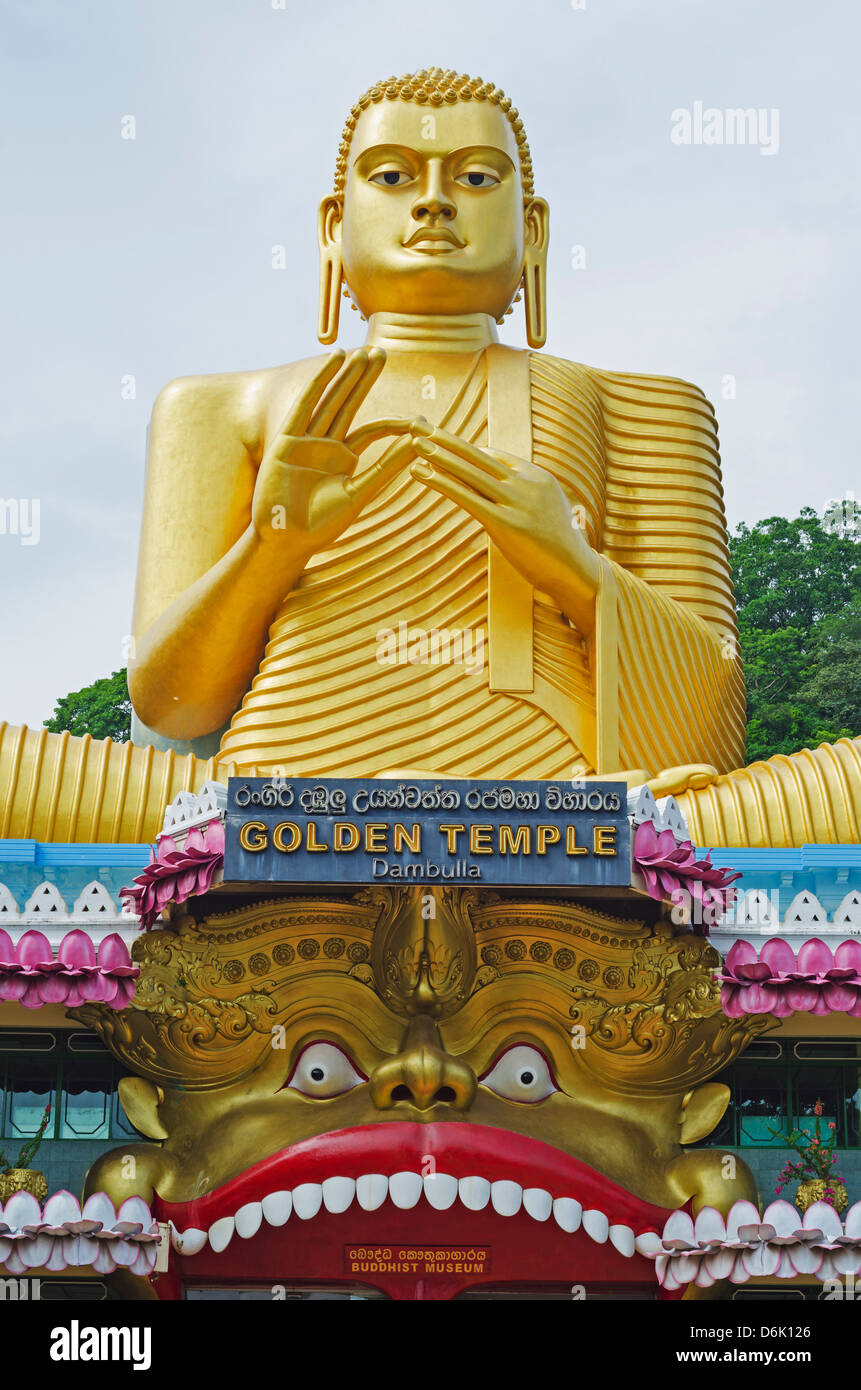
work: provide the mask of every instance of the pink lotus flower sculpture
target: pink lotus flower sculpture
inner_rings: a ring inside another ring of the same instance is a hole
[[[103,938],[97,950],[86,931],[76,929],[67,933],[60,944],[56,960],[48,939],[38,930],[30,930],[23,934],[15,946],[6,930],[0,930],[0,1001],[16,1001],[28,1008],[38,1008],[45,1004],[57,1003],[72,1006],[90,1002],[102,1002],[116,1009],[125,1008],[131,1001],[139,968],[132,964],[127,946],[119,934],[114,933]]]
[[[117,1211],[109,1197],[103,1192],[92,1194],[82,1207],[72,1193],[64,1190],[49,1196],[43,1210],[34,1194],[23,1191],[15,1192],[0,1210],[0,1264],[10,1275],[22,1275],[33,1269],[59,1272],[71,1266],[92,1266],[97,1273],[112,1273],[118,1266],[127,1267],[133,1275],[148,1276],[154,1268],[160,1239],[158,1225],[145,1201],[139,1197],[127,1198]]]
[[[861,1272],[861,1201],[850,1208],[843,1224],[832,1206],[822,1202],[812,1204],[801,1219],[794,1206],[782,1199],[772,1202],[760,1217],[757,1207],[747,1200],[735,1201],[725,1219],[714,1207],[702,1207],[695,1220],[685,1209],[672,1212],[661,1233],[646,1232],[636,1237],[636,1249],[645,1257],[655,1259],[658,1282],[669,1292],[692,1283],[704,1289],[725,1278],[738,1285],[753,1277],[792,1279],[799,1275],[812,1275],[823,1281]]]
[[[134,879],[132,887],[121,889],[120,897],[139,916],[143,930],[150,928],[165,906],[171,902],[181,903],[190,897],[208,892],[217,870],[223,866],[225,839],[223,822],[217,818],[204,827],[191,829],[180,847],[170,836],[163,836],[151,851],[150,864]]]
[[[704,859],[697,859],[695,848],[691,841],[677,842],[671,828],[659,833],[651,822],[644,822],[636,827],[633,856],[634,865],[643,876],[648,894],[658,900],[684,892],[689,894],[694,906],[693,920],[695,924],[712,922],[727,911],[730,885],[742,875],[712,864],[709,850]],[[700,929],[703,934],[708,933],[706,924]]]
[[[819,1016],[841,1011],[853,1017],[861,1017],[861,942],[849,940],[842,942],[834,952],[820,938],[812,938],[802,944],[796,957],[790,945],[781,938],[769,938],[758,954],[756,947],[746,940],[736,941],[728,952],[721,978],[723,1012],[730,1017],[767,1013],[780,1018],[799,1012],[808,1012]]]

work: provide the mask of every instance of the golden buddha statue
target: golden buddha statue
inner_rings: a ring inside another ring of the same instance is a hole
[[[236,773],[380,776],[398,768],[429,775],[524,778],[618,775],[675,794],[710,843],[785,844],[861,839],[861,740],[743,770],[744,688],[737,643],[714,413],[699,389],[677,379],[600,371],[546,355],[548,206],[536,193],[523,123],[507,97],[491,84],[433,69],[375,85],[353,106],[339,150],[333,192],[320,204],[320,340],[335,342],[342,292],[369,322],[366,346],[265,370],[177,380],[161,392],[152,419],[129,681],[137,717],[126,747],[0,725],[0,836],[139,841],[156,833],[164,804],[181,790]],[[529,351],[500,346],[496,327],[522,291]]]
[[[170,740],[197,740],[223,728],[218,751],[238,768],[303,775],[377,775],[395,765],[451,776],[564,777],[642,768],[642,778],[696,759],[728,772],[742,756],[744,714],[713,412],[698,389],[671,379],[603,373],[537,353],[545,338],[548,207],[533,191],[532,165],[521,120],[499,89],[440,69],[371,88],[353,108],[339,151],[334,192],[320,204],[320,339],[334,341],[343,287],[369,322],[365,348],[262,371],[176,381],[161,394],[153,418],[135,617],[136,658],[129,668],[133,705],[145,724]],[[380,632],[486,634],[487,662],[380,661]],[[495,328],[522,286],[530,352],[500,347]]]

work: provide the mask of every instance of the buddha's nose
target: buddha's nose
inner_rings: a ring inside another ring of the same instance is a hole
[[[412,207],[412,216],[418,220],[427,217],[441,217],[451,219],[456,215],[457,209],[455,203],[447,194],[444,187],[441,167],[434,161],[429,161],[419,194]]]
[[[472,1068],[445,1052],[437,1026],[429,1016],[419,1014],[411,1020],[399,1054],[376,1067],[370,1078],[370,1091],[374,1103],[378,1109],[389,1109],[399,1101],[405,1101],[421,1111],[439,1105],[449,1105],[458,1110],[465,1110],[470,1106],[475,1096],[477,1082]]]

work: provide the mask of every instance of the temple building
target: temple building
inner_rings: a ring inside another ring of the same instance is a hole
[[[494,83],[437,67],[376,83],[351,107],[318,216],[320,354],[264,370],[179,378],[159,393],[150,427],[129,677],[134,716],[127,743],[0,725],[0,1262],[7,1297],[68,1300],[385,1299],[807,1300],[836,1296],[861,1273],[861,737],[743,766],[746,709],[714,410],[697,386],[677,378],[606,370],[546,354],[549,221],[520,114]],[[362,348],[333,350],[345,299],[368,324]],[[497,329],[522,298],[528,350],[503,346]]]
[[[213,922],[229,925],[234,897],[223,881],[224,789],[211,783],[200,797],[181,793],[169,809],[152,864],[148,845],[47,844],[25,839],[3,841],[0,886],[0,1054],[3,1070],[2,1150],[12,1157],[50,1116],[33,1165],[45,1178],[20,1219],[4,1236],[4,1273],[47,1300],[128,1298],[131,1280],[146,1282],[162,1297],[213,1298],[283,1296],[341,1298],[407,1297],[568,1298],[576,1285],[590,1298],[660,1299],[712,1284],[689,1215],[635,1205],[609,1181],[596,1196],[584,1174],[538,1168],[534,1187],[496,1176],[500,1157],[485,1158],[486,1173],[458,1174],[452,1221],[447,1193],[437,1198],[432,1171],[401,1194],[389,1172],[389,1192],[347,1202],[332,1174],[321,1182],[318,1212],[285,1216],[283,1192],[237,1191],[228,1214],[202,1213],[200,1227],[174,1217],[172,1204],[126,1207],[94,1191],[80,1202],[88,1171],[103,1157],[151,1140],[151,1128],[138,1132],[123,1103],[121,1081],[135,1073],[104,1040],[116,1035],[148,970],[157,995],[190,965],[146,948],[143,925],[159,903],[175,919],[179,899]],[[693,919],[679,936],[701,961],[704,946],[728,1014],[758,1020],[756,1036],[711,1079],[729,1089],[729,1102],[714,1131],[690,1147],[746,1163],[754,1177],[762,1231],[728,1231],[717,1255],[713,1229],[698,1234],[731,1299],[818,1299],[861,1260],[861,1235],[836,1213],[811,1257],[806,1215],[789,1220],[780,1247],[767,1244],[777,1201],[784,1220],[793,1209],[775,1193],[784,1163],[797,1157],[784,1143],[789,1131],[811,1129],[819,1101],[823,1136],[834,1134],[836,1165],[851,1199],[861,1177],[861,847],[806,845],[765,849],[721,848],[723,874],[741,873],[733,900],[704,937],[696,933],[696,902],[684,907],[684,871],[654,889],[668,914]],[[634,880],[647,920],[653,905],[647,879],[674,872],[670,855],[686,842],[687,828],[677,802],[634,791],[629,798]],[[568,924],[557,909],[536,922],[524,911],[513,940],[494,933],[478,956],[487,972],[500,954],[513,970],[524,969],[516,946],[536,966],[550,950],[565,977],[589,981],[590,960],[555,944],[560,925],[584,931],[589,916],[567,906]],[[368,967],[358,920],[348,922],[356,939],[335,953],[345,913],[354,914],[356,898],[311,933],[303,910],[298,934],[281,931],[259,978],[299,959]],[[222,967],[221,976],[262,970],[255,938]],[[394,1203],[380,1240],[362,1234],[363,1212]],[[291,1219],[289,1264],[273,1265],[273,1236]],[[452,1238],[467,1210],[475,1232],[461,1252]],[[328,1263],[321,1257],[320,1220],[335,1228]],[[494,920],[492,906],[471,916],[482,937]],[[750,1201],[731,1205],[726,1226],[740,1205],[744,1226],[751,1226]],[[296,889],[279,899],[288,927]],[[691,1249],[681,1269],[678,1241],[688,1235]],[[800,1231],[798,1265],[793,1263],[792,1225]],[[514,1152],[510,1171],[522,1179],[523,1156]],[[412,1259],[382,1256],[399,1242]],[[669,1239],[676,1242],[661,1254],[657,1244],[672,1221]],[[254,1238],[269,1231],[257,1266]],[[100,1240],[80,1233],[103,1220]],[[486,1177],[488,1220],[478,1212]],[[593,928],[613,915],[591,912]],[[704,852],[697,849],[687,862],[704,864]],[[617,985],[610,963],[602,978]]]

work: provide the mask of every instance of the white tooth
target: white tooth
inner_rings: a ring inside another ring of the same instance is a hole
[[[175,1249],[184,1256],[196,1255],[207,1243],[208,1239],[208,1233],[197,1228],[189,1228],[182,1232],[178,1232],[174,1228],[172,1232],[172,1243]]]
[[[482,1176],[473,1175],[460,1179],[458,1185],[460,1201],[470,1210],[479,1211],[485,1208],[490,1198],[491,1192],[491,1183]]]
[[[439,1211],[447,1210],[454,1202],[458,1194],[458,1182],[453,1176],[437,1172],[424,1177],[424,1190],[427,1200],[432,1207]]]
[[[268,1224],[273,1227],[283,1226],[289,1218],[292,1208],[292,1196],[290,1192],[282,1190],[267,1195],[262,1200],[262,1210],[263,1216]]]
[[[628,1226],[621,1224],[616,1224],[609,1227],[609,1240],[619,1253],[626,1257],[634,1255],[635,1245],[633,1230]]]
[[[322,1192],[323,1202],[327,1211],[337,1214],[345,1212],[351,1204],[356,1191],[356,1183],[352,1178],[334,1176],[322,1181]]]
[[[356,1182],[356,1194],[358,1202],[361,1208],[367,1211],[373,1211],[379,1208],[385,1200],[388,1193],[388,1177],[380,1174],[366,1174],[359,1177]]]
[[[211,1248],[216,1253],[220,1253],[226,1249],[232,1238],[235,1228],[234,1216],[219,1218],[210,1226],[208,1234]]]
[[[642,1233],[635,1238],[635,1248],[641,1255],[648,1256],[665,1253],[661,1236],[654,1232],[648,1231]]]
[[[320,1184],[314,1183],[307,1183],[297,1186],[292,1193],[294,1211],[299,1218],[305,1220],[315,1217],[319,1211],[322,1203],[322,1188]]]
[[[531,1188],[523,1190],[523,1205],[528,1214],[534,1219],[542,1222],[548,1219],[552,1211],[552,1199],[550,1193],[540,1188]]]
[[[583,1228],[594,1241],[602,1244],[607,1241],[609,1229],[608,1217],[603,1213],[595,1209],[591,1209],[583,1212],[582,1220]]]
[[[242,1238],[248,1239],[254,1236],[260,1228],[263,1217],[263,1210],[260,1202],[251,1202],[240,1208],[235,1215],[235,1225],[237,1234]]]
[[[502,1180],[491,1183],[491,1202],[498,1214],[505,1216],[512,1216],[518,1212],[521,1206],[522,1198],[522,1189],[520,1185],[510,1180]]]
[[[389,1194],[394,1205],[401,1209],[411,1209],[416,1205],[423,1190],[423,1181],[420,1174],[407,1171],[402,1171],[389,1176]]]
[[[575,1233],[581,1225],[582,1205],[574,1199],[563,1197],[554,1200],[553,1205],[554,1218],[559,1226],[568,1233]]]

